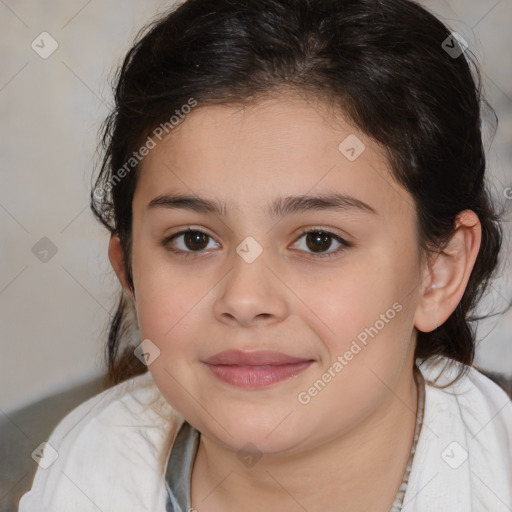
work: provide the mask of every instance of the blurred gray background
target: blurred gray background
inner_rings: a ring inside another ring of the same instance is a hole
[[[0,0],[0,119],[1,172],[0,177],[0,314],[2,354],[0,361],[0,416],[45,396],[103,374],[103,345],[107,320],[117,295],[118,285],[107,258],[108,233],[94,219],[88,207],[88,195],[95,155],[98,129],[112,102],[112,94],[109,81],[136,33],[145,23],[170,6],[173,2],[120,0],[105,2],[90,0],[33,2],[22,0]],[[466,39],[482,64],[485,92],[500,119],[500,126],[489,152],[493,192],[500,207],[506,205],[510,220],[512,192],[506,197],[507,187],[512,187],[512,0],[439,0],[422,2]],[[478,363],[488,369],[512,374],[512,310],[506,315],[492,317],[479,325]],[[503,270],[481,310],[502,311],[512,295],[511,263],[503,262]],[[508,221],[505,253],[510,254],[510,225]]]

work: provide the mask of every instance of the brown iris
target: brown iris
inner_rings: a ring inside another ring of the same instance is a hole
[[[329,249],[331,245],[332,237],[329,233],[319,231],[308,233],[306,239],[306,243],[309,249],[313,251],[320,250],[320,251]]]
[[[199,251],[203,249],[207,246],[209,237],[207,234],[197,231],[189,231],[183,234],[185,244],[190,250]]]

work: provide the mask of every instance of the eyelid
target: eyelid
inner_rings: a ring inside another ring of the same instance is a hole
[[[323,232],[331,235],[334,237],[338,237],[342,239],[347,243],[349,243],[346,238],[349,238],[349,235],[345,233],[339,233],[333,228],[318,225],[314,225],[303,228],[299,231],[298,238],[304,234],[312,232]]]

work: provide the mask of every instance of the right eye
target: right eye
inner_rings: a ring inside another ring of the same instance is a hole
[[[197,229],[188,229],[174,234],[166,238],[162,242],[163,246],[170,251],[181,255],[182,256],[187,257],[195,253],[199,253],[208,248],[208,239],[214,240],[209,234]]]

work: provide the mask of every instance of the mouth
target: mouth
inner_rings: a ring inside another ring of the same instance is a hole
[[[202,362],[207,366],[214,376],[224,382],[238,387],[249,388],[265,387],[297,375],[313,364],[314,360],[290,356],[279,352],[269,351],[246,352],[234,350],[230,350],[218,354]]]

